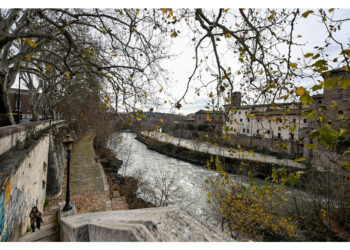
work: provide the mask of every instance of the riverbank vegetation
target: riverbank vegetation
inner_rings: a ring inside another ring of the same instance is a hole
[[[123,162],[116,157],[116,153],[107,146],[107,141],[104,136],[99,135],[94,138],[94,143],[93,143],[95,151],[101,163],[109,181],[109,187],[112,194],[114,190],[115,191],[119,191],[120,196],[124,196],[129,209],[146,208],[153,207],[156,206],[149,202],[147,202],[137,196],[139,187],[141,186],[140,179],[133,177],[123,175],[120,173],[122,168]],[[108,138],[112,135],[110,134],[107,138]]]
[[[276,165],[214,156],[207,153],[200,152],[163,142],[140,135],[136,138],[149,148],[163,154],[208,168],[210,175],[204,186],[209,205],[213,208],[213,215],[221,224],[223,230],[229,231],[234,238],[251,238],[264,241],[346,241],[350,236],[344,226],[344,215],[341,211],[347,207],[343,205],[339,206],[336,204],[346,204],[347,192],[337,192],[347,187],[347,182],[342,181],[343,175],[332,172],[322,172],[310,167],[302,171],[298,169],[286,169]],[[235,182],[229,174],[246,175],[250,181],[249,185],[243,185]],[[265,180],[263,185],[253,182],[253,176]],[[326,196],[334,191],[332,197]],[[330,180],[326,184],[324,180]]]

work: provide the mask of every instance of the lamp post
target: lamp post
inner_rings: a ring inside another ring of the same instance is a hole
[[[66,193],[66,203],[63,209],[63,211],[67,211],[71,209],[72,209],[72,207],[70,203],[70,166],[71,152],[73,143],[73,139],[69,136],[71,135],[67,135],[63,142],[64,147],[67,152],[67,174]]]

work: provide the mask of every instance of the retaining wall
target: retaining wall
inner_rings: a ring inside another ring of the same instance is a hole
[[[53,150],[54,138],[56,133],[52,133],[53,129],[48,122],[34,122],[36,123],[2,127],[0,130],[1,155],[0,156],[0,241],[12,241],[23,234],[30,229],[30,221],[29,214],[33,206],[38,206],[39,210],[43,210],[48,184],[48,172],[54,168],[61,170],[56,176],[60,183],[55,183],[54,184],[60,188],[62,183],[64,164],[62,161],[63,147],[58,146],[59,150]],[[59,154],[61,160],[57,161],[49,160],[49,154],[53,159],[55,154]],[[52,122],[57,127],[61,122]],[[56,193],[61,191],[56,188]],[[48,185],[52,184],[57,181],[53,181]],[[56,161],[56,165],[52,163]]]

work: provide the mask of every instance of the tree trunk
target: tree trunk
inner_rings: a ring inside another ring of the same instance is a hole
[[[32,121],[38,121],[39,119],[39,107],[38,103],[34,103],[36,104],[31,105],[32,111]]]
[[[14,123],[14,119],[11,113],[12,113],[11,108],[9,104],[8,96],[8,92],[7,92],[5,87],[2,86],[0,89],[0,126],[4,126],[13,125]]]

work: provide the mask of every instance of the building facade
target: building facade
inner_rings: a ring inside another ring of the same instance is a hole
[[[241,105],[241,101],[242,97],[240,92],[233,93],[232,104],[226,106],[226,115],[224,132],[232,136],[232,144],[255,148],[262,149],[274,152],[281,152],[281,150],[293,155],[303,155],[308,157],[309,153],[305,151],[304,145],[312,142],[308,132],[319,127],[324,125],[317,119],[309,119],[304,116],[303,112],[310,108],[316,112],[318,116],[322,115],[327,122],[335,129],[344,128],[350,130],[350,88],[345,89],[337,84],[344,79],[350,80],[350,75],[348,71],[340,70],[332,70],[322,75],[326,84],[333,84],[334,87],[325,90],[324,93],[312,96],[314,103],[308,108],[297,102],[291,103],[248,105]]]
[[[223,129],[225,122],[224,116],[224,112],[220,111],[212,111],[198,110],[194,115],[194,126],[200,131],[206,131],[211,132],[217,134],[222,134]]]

